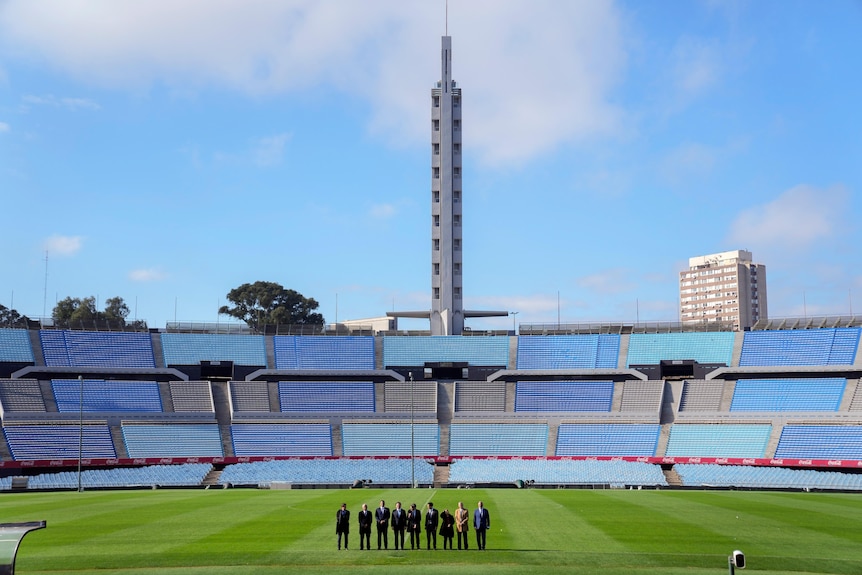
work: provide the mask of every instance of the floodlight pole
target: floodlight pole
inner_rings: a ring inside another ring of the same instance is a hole
[[[729,575],[735,575],[735,570],[733,562],[733,558],[731,554],[729,557],[728,555],[728,565]]]
[[[411,488],[416,488],[415,473],[415,442],[414,419],[414,396],[415,384],[412,372],[409,372],[409,376],[411,388],[410,417],[411,441]]]
[[[83,438],[83,413],[84,391],[84,380],[82,375],[78,376],[80,393],[79,398],[79,433],[78,454],[77,477],[77,488],[78,492],[82,492],[82,460]]]

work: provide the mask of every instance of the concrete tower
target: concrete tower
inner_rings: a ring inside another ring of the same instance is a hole
[[[451,36],[442,36],[442,63],[441,80],[432,91],[432,183],[431,187],[432,241],[432,303],[430,319],[432,335],[460,335],[464,329],[462,247],[462,172],[461,91],[452,79]]]

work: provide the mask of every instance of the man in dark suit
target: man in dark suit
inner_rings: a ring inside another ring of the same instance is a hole
[[[406,510],[402,509],[401,502],[396,502],[395,507],[391,515],[391,522],[395,544],[395,549],[404,549],[405,535],[405,531],[407,524],[407,515]]]
[[[407,529],[410,534],[411,549],[420,549],[421,547],[420,541],[421,525],[421,511],[417,509],[416,504],[413,503],[409,512],[408,511]]]
[[[433,548],[436,550],[437,529],[439,521],[439,513],[434,509],[432,501],[427,504],[427,509],[425,521],[426,539],[427,549],[431,549],[433,539]]]
[[[363,504],[362,509],[359,513],[359,523],[360,545],[361,550],[365,549],[370,550],[370,541],[371,527],[373,520],[373,514],[367,509],[367,504]]]
[[[385,506],[385,502],[381,499],[379,507],[375,510],[375,518],[377,526],[378,544],[378,550],[382,548],[388,549],[388,532],[390,517],[390,510]]]
[[[336,514],[336,528],[338,548],[340,550],[341,548],[342,534],[344,538],[344,548],[348,550],[349,525],[350,513],[346,507],[346,503],[343,503],[341,507]]]
[[[490,521],[489,512],[484,508],[482,500],[478,502],[478,507],[474,512],[474,527],[476,531],[477,545],[480,550],[484,550],[486,542],[486,532],[490,526]]]

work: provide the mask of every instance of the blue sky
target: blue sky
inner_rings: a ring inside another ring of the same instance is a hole
[[[0,229],[0,303],[39,318],[64,297],[124,297],[134,316],[160,328],[168,321],[214,321],[228,291],[244,282],[274,281],[316,299],[327,322],[430,308],[430,90],[440,75],[440,38],[446,31],[443,0],[270,0],[242,1],[0,0],[0,196],[4,222]],[[466,308],[517,311],[518,323],[678,320],[678,273],[692,256],[745,248],[766,266],[770,317],[862,312],[862,73],[862,3],[857,0],[661,1],[450,0],[448,9],[455,78],[464,92],[464,285]],[[467,321],[475,329],[511,327],[511,318]]]

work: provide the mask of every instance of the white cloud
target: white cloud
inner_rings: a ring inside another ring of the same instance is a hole
[[[380,0],[373,2],[278,0],[212,2],[208,0],[117,2],[113,0],[65,0],[49,9],[28,0],[8,0],[0,5],[0,49],[13,57],[34,55],[74,76],[102,86],[140,91],[160,82],[181,93],[222,85],[249,94],[274,94],[326,84],[366,99],[371,105],[370,129],[395,143],[418,143],[427,141],[429,91],[440,75],[439,42],[444,22],[442,4],[418,0]],[[454,76],[464,88],[464,106],[469,108],[470,120],[464,124],[464,145],[488,163],[521,162],[560,145],[620,129],[622,112],[607,97],[619,80],[626,60],[621,18],[611,0],[572,3],[549,0],[478,0],[450,5],[450,32],[453,37]]]
[[[394,205],[390,204],[378,204],[371,207],[370,214],[373,218],[378,219],[387,219],[391,218],[396,215],[397,209]]]
[[[715,166],[719,151],[711,147],[697,143],[685,143],[668,152],[661,161],[659,171],[664,180],[672,184],[688,184],[693,179],[699,179],[710,174]]]
[[[158,269],[154,268],[142,269],[131,270],[128,275],[129,279],[138,282],[144,282],[159,281],[164,279],[167,277],[165,273]]]
[[[287,133],[282,133],[276,135],[260,139],[256,144],[252,153],[254,161],[258,166],[267,167],[280,164],[283,158],[285,145],[291,138],[291,134]]]
[[[86,98],[57,97],[52,95],[39,96],[33,95],[27,95],[22,98],[26,108],[32,105],[40,105],[64,108],[71,111],[85,110],[92,111],[97,111],[101,109],[100,105],[94,101]]]
[[[635,287],[632,281],[632,271],[621,268],[617,268],[578,278],[577,283],[578,286],[600,294],[623,293],[630,291]]]
[[[2,133],[9,132],[11,129],[10,125],[4,122],[0,122],[0,133]]]
[[[74,255],[79,252],[83,245],[83,238],[80,236],[70,236],[52,235],[44,241],[44,248],[49,254],[54,255],[69,256]]]
[[[785,252],[788,248],[804,249],[819,241],[833,237],[843,226],[848,200],[848,191],[842,186],[838,185],[826,188],[817,188],[807,185],[799,185],[784,192],[772,202],[749,208],[741,212],[733,222],[729,234],[728,245],[747,246],[754,251],[761,248],[765,251],[777,248]]]
[[[681,95],[689,97],[697,96],[706,91],[719,81],[721,73],[721,66],[720,51],[716,45],[704,39],[685,37],[679,40],[672,53],[672,71],[674,84],[677,90]]]

